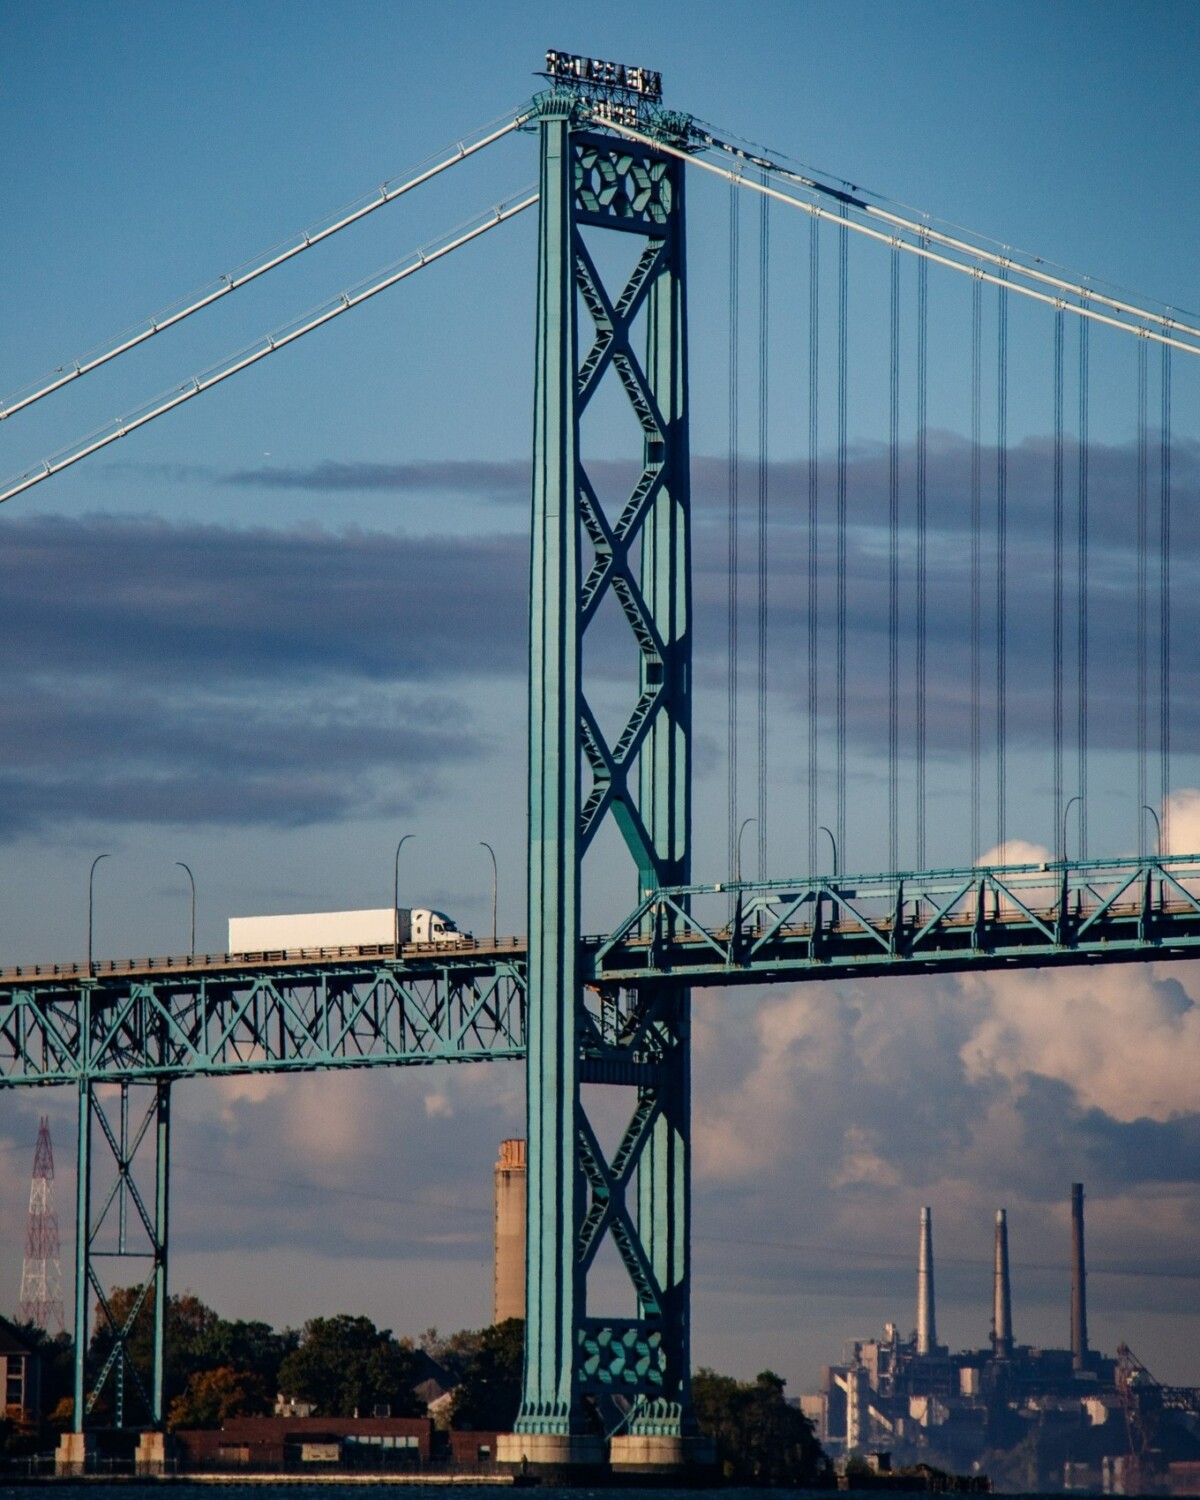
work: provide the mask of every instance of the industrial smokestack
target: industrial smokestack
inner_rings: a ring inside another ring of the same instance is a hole
[[[499,1158],[494,1167],[494,1278],[493,1323],[525,1317],[527,1164],[525,1139],[508,1139],[501,1142]]]
[[[1006,1210],[998,1209],[996,1215],[994,1273],[993,1321],[992,1336],[993,1354],[996,1359],[1007,1359],[1011,1357],[1013,1344]]]
[[[931,1212],[928,1206],[921,1208],[918,1271],[917,1350],[918,1355],[929,1355],[934,1353],[937,1340],[936,1332]]]
[[[1074,1183],[1071,1190],[1072,1218],[1071,1344],[1073,1368],[1078,1371],[1087,1368],[1089,1355],[1088,1350],[1086,1307],[1086,1278],[1084,1244],[1083,1184]]]

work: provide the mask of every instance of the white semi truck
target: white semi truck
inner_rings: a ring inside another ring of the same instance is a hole
[[[229,918],[229,952],[233,954],[272,952],[287,950],[352,947],[386,947],[394,944],[459,945],[472,941],[471,934],[459,931],[453,918],[429,908],[384,908],[348,911],[240,917]]]

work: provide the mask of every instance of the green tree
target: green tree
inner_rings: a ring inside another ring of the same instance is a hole
[[[718,1462],[726,1480],[734,1484],[807,1486],[822,1485],[828,1476],[828,1462],[806,1417],[784,1399],[785,1381],[772,1371],[762,1371],[753,1383],[743,1383],[704,1367],[695,1374],[692,1385],[693,1406],[701,1430],[716,1440]]]
[[[246,1391],[256,1391],[263,1386],[273,1398],[282,1359],[297,1346],[298,1334],[288,1329],[278,1334],[265,1322],[226,1321],[193,1293],[188,1291],[167,1297],[165,1395],[168,1410],[183,1397],[195,1375],[226,1367],[247,1384]],[[141,1302],[127,1345],[128,1355],[146,1390],[150,1390],[153,1362],[153,1297],[150,1291]],[[98,1303],[89,1351],[89,1379],[96,1381],[116,1341],[112,1324]],[[117,1327],[123,1327],[141,1294],[139,1287],[113,1289],[107,1301]],[[143,1417],[134,1382],[126,1377],[126,1401],[136,1420]],[[96,1407],[101,1416],[111,1411],[111,1375]],[[69,1378],[61,1393],[69,1394],[72,1388]]]
[[[520,1406],[524,1356],[524,1320],[513,1318],[487,1328],[477,1336],[477,1350],[464,1369],[453,1399],[451,1423],[454,1428],[484,1431],[511,1431]]]
[[[457,1381],[461,1380],[468,1367],[478,1354],[484,1331],[476,1330],[462,1330],[443,1337],[434,1326],[419,1335],[417,1342],[419,1348]]]
[[[279,1387],[285,1395],[311,1402],[321,1416],[369,1415],[377,1405],[388,1405],[393,1416],[422,1415],[422,1405],[412,1390],[417,1378],[416,1361],[411,1347],[396,1340],[389,1330],[377,1330],[369,1319],[342,1314],[327,1318],[317,1318],[307,1321],[298,1346],[283,1359],[279,1369]]]

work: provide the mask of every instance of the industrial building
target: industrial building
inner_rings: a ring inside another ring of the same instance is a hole
[[[1020,1344],[1014,1335],[1006,1210],[996,1212],[991,1334],[988,1347],[954,1353],[937,1338],[932,1211],[922,1207],[918,1240],[916,1329],[907,1339],[889,1322],[882,1338],[853,1342],[842,1365],[825,1367],[821,1390],[800,1399],[827,1453],[843,1459],[886,1451],[899,1463],[930,1461],[963,1473],[985,1467],[1001,1488],[1110,1490],[1121,1494],[1169,1484],[1173,1464],[1178,1474],[1200,1457],[1200,1392],[1161,1387],[1123,1344],[1114,1359],[1091,1349],[1088,1343],[1083,1186],[1074,1183],[1071,1195],[1071,1348],[1053,1349]]]

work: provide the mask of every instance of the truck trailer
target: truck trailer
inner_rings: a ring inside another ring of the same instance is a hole
[[[453,919],[441,912],[426,908],[385,908],[348,911],[237,917],[229,918],[229,953],[236,954],[353,947],[389,947],[397,943],[407,945],[455,946],[471,941],[471,934],[460,932]]]

